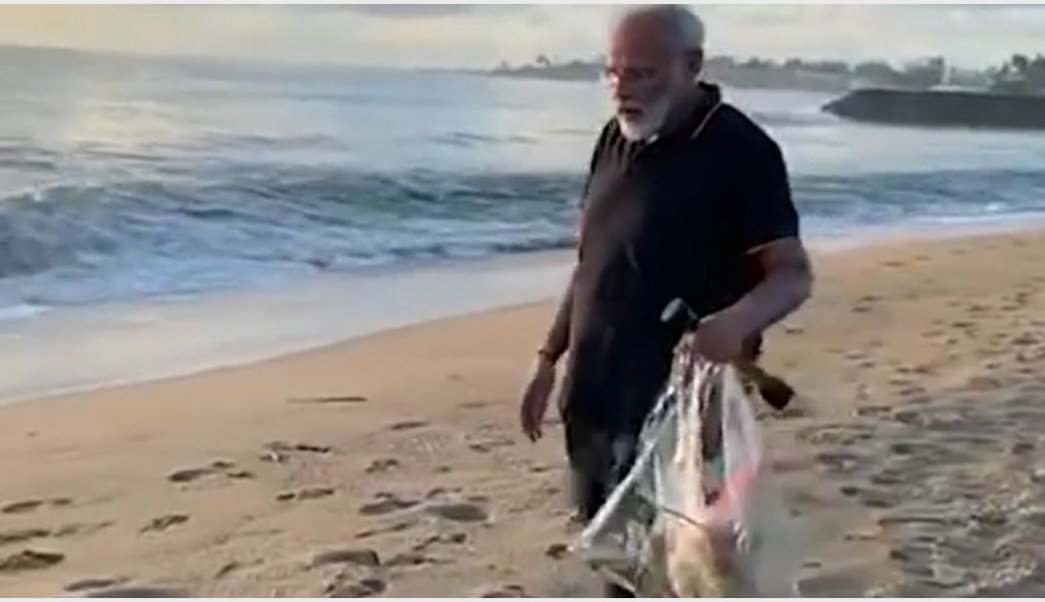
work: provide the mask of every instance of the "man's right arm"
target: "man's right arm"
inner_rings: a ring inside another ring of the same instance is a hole
[[[540,358],[553,366],[557,363],[570,347],[571,314],[573,306],[574,286],[577,268],[573,269],[565,293],[561,300],[553,323],[539,352]],[[613,124],[611,120],[602,129],[590,159],[588,174],[583,190],[580,209],[582,216],[598,161],[600,152],[610,133]],[[578,245],[580,237],[580,228],[578,228]],[[578,262],[581,254],[578,250]]]
[[[569,347],[570,338],[571,315],[572,311],[575,270],[571,275],[564,295],[561,300],[552,325],[546,337],[544,345],[539,350],[540,358],[554,365],[558,363],[559,359],[565,354]]]
[[[580,248],[580,236],[578,236],[578,265],[571,273],[568,286],[561,300],[553,322],[543,345],[538,352],[538,359],[534,374],[524,393],[520,411],[521,426],[524,433],[534,442],[542,436],[542,422],[547,409],[548,401],[556,383],[556,365],[569,348],[571,343],[570,336],[577,270],[582,259]],[[610,128],[609,124],[603,130],[592,156],[589,170],[582,197],[581,206],[582,224],[584,210],[595,170],[600,149],[603,145]]]

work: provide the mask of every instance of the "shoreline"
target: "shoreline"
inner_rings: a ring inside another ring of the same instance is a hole
[[[442,262],[323,276],[282,286],[171,298],[58,309],[0,323],[0,366],[8,366],[0,370],[0,408],[45,397],[177,378],[214,370],[227,369],[302,353],[422,323],[540,301],[559,292],[566,275],[568,252],[539,252],[472,262]],[[265,332],[259,333],[255,325],[265,324]],[[426,292],[423,299],[416,298],[419,291]]]
[[[572,541],[560,428],[550,416],[546,439],[532,446],[517,432],[517,399],[538,341],[555,308],[546,302],[432,321],[261,362],[164,380],[49,397],[0,409],[0,562],[28,551],[49,555],[50,564],[28,568],[10,560],[0,572],[0,596],[53,596],[133,586],[200,596],[320,596],[377,584],[389,596],[466,596],[523,591],[534,596],[571,597],[598,594],[588,573],[558,547]],[[1045,413],[1039,406],[1044,387],[1045,228],[1022,233],[917,241],[815,255],[819,277],[816,295],[804,310],[768,334],[766,364],[800,392],[795,406],[780,414],[761,411],[769,469],[780,486],[779,505],[801,524],[800,543],[787,551],[804,561],[798,578],[805,596],[1018,595],[1036,591],[1034,544],[1043,537],[1041,472],[1026,455],[1045,445]]]
[[[463,261],[446,260],[415,262],[389,268],[368,269],[346,274],[327,274],[294,283],[194,295],[37,311],[0,321],[0,364],[9,366],[0,372],[0,407],[44,398],[184,377],[215,370],[234,368],[317,350],[421,324],[551,301],[560,293],[572,259],[570,250],[550,250]],[[1020,234],[1045,229],[1045,216],[1016,221],[1012,218],[956,223],[945,228],[917,226],[866,232],[861,236],[814,235],[806,241],[814,257],[901,245]],[[359,296],[388,299],[441,289],[453,291],[449,296],[395,308],[383,302],[358,305]],[[76,348],[83,352],[56,361],[53,354]],[[270,332],[260,336],[251,325],[263,320]],[[110,348],[110,357],[100,357],[91,347]],[[128,346],[122,356],[112,356],[112,347]],[[243,316],[242,307],[250,307],[253,316]],[[70,377],[70,365],[81,372]],[[159,342],[170,349],[157,352]],[[43,358],[34,364],[25,357]],[[36,346],[27,353],[26,344]],[[53,373],[60,366],[61,377]]]

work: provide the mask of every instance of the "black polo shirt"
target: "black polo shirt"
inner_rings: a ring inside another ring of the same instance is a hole
[[[614,430],[637,431],[669,373],[672,352],[682,332],[660,322],[663,309],[675,297],[683,298],[702,316],[726,308],[750,290],[760,277],[749,253],[763,244],[799,235],[799,220],[793,203],[781,149],[761,128],[735,108],[723,102],[717,87],[702,84],[705,93],[680,128],[651,142],[627,142],[614,120],[604,128],[594,153],[584,198],[578,263],[573,282],[569,337],[571,350],[563,391],[564,409],[570,419]]]

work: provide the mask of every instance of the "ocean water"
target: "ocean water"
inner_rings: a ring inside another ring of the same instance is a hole
[[[20,318],[45,309],[278,285],[318,274],[366,273],[434,261],[459,261],[570,246],[577,198],[593,140],[608,111],[606,90],[598,84],[509,80],[459,73],[264,66],[180,60],[109,57],[8,49],[0,51],[0,318]],[[817,110],[829,97],[811,93],[727,90],[727,98],[753,115],[784,147],[807,232],[818,237],[872,236],[901,229],[940,229],[987,220],[1023,221],[1045,216],[1045,135],[1031,133],[930,130],[848,124]]]

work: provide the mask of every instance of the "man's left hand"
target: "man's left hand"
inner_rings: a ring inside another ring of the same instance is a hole
[[[710,361],[718,363],[726,363],[737,359],[742,355],[744,342],[749,333],[740,319],[728,309],[701,321],[697,328],[693,332],[688,334],[683,344],[689,346],[700,356]]]

